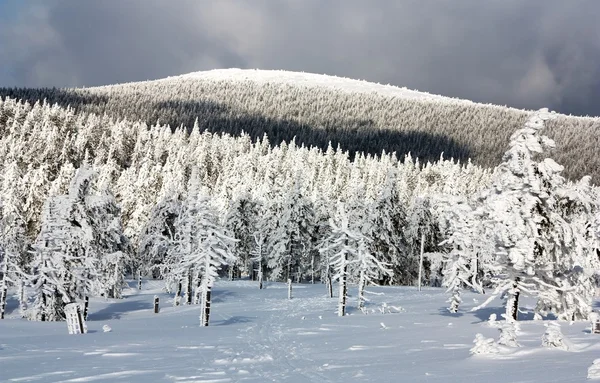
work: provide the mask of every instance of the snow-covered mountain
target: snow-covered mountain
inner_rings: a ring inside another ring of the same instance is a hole
[[[407,152],[423,160],[437,160],[441,154],[464,162],[470,158],[475,163],[489,168],[497,165],[508,145],[510,135],[520,127],[532,112],[501,106],[482,104],[385,85],[331,76],[286,71],[224,69],[193,73],[157,80],[79,89],[1,89],[0,94],[33,101],[42,99],[73,107],[79,112],[94,112],[132,121],[142,120],[151,125],[159,121],[174,128],[182,125],[190,129],[197,120],[200,129],[237,135],[244,131],[255,139],[267,134],[272,144],[291,141],[295,136],[296,142],[325,149],[330,141],[334,147],[338,145],[352,153],[361,152],[375,154],[395,152],[402,159]],[[600,144],[600,118],[561,116],[548,123],[547,133],[558,145],[552,156],[565,167],[565,175],[574,179],[590,173],[596,183],[600,178],[600,157],[597,149]]]

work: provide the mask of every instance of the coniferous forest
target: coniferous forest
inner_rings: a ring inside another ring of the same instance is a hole
[[[3,89],[0,104],[0,277],[2,315],[8,287],[18,289],[22,315],[32,320],[64,320],[64,305],[94,296],[120,298],[126,275],[161,279],[178,304],[210,304],[211,289],[217,277],[314,283],[339,283],[339,314],[343,315],[348,282],[359,286],[359,301],[368,284],[445,286],[451,294],[449,310],[456,313],[461,303],[460,292],[467,288],[484,294],[484,299],[505,295],[507,318],[516,318],[521,293],[537,297],[535,316],[553,315],[566,320],[588,319],[600,264],[600,192],[592,183],[600,168],[598,119],[560,116],[545,110],[528,112],[455,100],[408,98],[278,84],[177,78],[159,81],[89,89]],[[202,308],[204,326],[208,324],[208,308]]]

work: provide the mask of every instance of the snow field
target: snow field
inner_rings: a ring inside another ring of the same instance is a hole
[[[542,347],[542,338],[548,321],[531,321],[534,300],[525,299],[517,339],[520,347],[499,346],[499,352],[492,355],[470,355],[476,332],[498,341],[499,329],[487,322],[490,315],[503,313],[502,301],[494,301],[488,308],[473,312],[468,311],[486,297],[465,291],[461,309],[456,315],[447,312],[447,295],[443,289],[427,288],[420,292],[410,287],[370,287],[375,294],[367,294],[366,315],[356,309],[356,287],[351,287],[347,317],[336,317],[337,299],[325,297],[325,285],[294,284],[294,299],[287,300],[286,284],[266,283],[267,289],[259,290],[253,281],[218,281],[213,291],[213,310],[209,327],[199,327],[200,305],[172,307],[172,297],[161,291],[162,282],[149,280],[139,292],[132,281],[122,300],[92,299],[88,324],[89,334],[68,336],[65,322],[31,322],[19,319],[14,296],[10,301],[7,320],[0,321],[0,382],[345,382],[349,381],[376,382],[538,382],[543,381],[584,382],[600,348],[600,336],[590,334],[588,322],[560,322],[562,332],[573,347],[568,351]],[[404,309],[399,313],[381,314],[383,303]],[[152,305],[155,293],[161,297],[161,313],[153,314]],[[107,324],[111,332],[102,331]]]

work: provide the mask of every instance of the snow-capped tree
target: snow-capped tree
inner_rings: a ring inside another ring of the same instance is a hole
[[[194,170],[187,198],[183,200],[180,211],[175,222],[175,243],[171,250],[170,260],[174,262],[171,272],[175,275],[186,275],[188,280],[187,293],[188,303],[191,303],[192,289],[196,288],[196,295],[201,305],[200,325],[208,327],[211,303],[211,291],[220,269],[224,265],[231,264],[236,260],[231,250],[236,240],[225,235],[225,229],[220,225],[218,215],[211,206],[210,200],[200,190],[198,171]]]
[[[419,288],[422,284],[423,272],[424,253],[433,250],[432,248],[440,242],[438,239],[439,235],[436,229],[436,224],[431,211],[431,202],[429,197],[418,197],[414,199],[407,213],[406,225],[404,230],[404,234],[410,254],[406,267],[407,271],[418,271],[417,275],[411,274],[407,280],[408,284],[416,279],[416,283]]]
[[[444,255],[444,273],[442,285],[447,288],[447,292],[452,292],[452,296],[449,300],[450,304],[449,311],[456,313],[461,302],[460,290],[465,287],[469,287],[482,294],[483,290],[481,278],[484,274],[483,270],[490,267],[484,262],[480,262],[486,243],[483,239],[483,234],[480,228],[481,224],[477,219],[471,207],[466,200],[459,198],[451,198],[441,203],[445,204],[443,214],[447,224],[450,236],[439,245],[449,248],[449,252]]]
[[[175,240],[176,230],[175,224],[178,216],[181,210],[181,200],[177,197],[170,196],[162,200],[151,210],[149,218],[140,235],[137,255],[138,261],[144,273],[150,273],[155,278],[161,278],[167,275],[171,275],[168,261],[168,257]],[[166,281],[166,288],[171,291],[173,281]]]
[[[11,205],[10,200],[6,202],[0,199],[0,319],[4,319],[7,300],[7,293],[10,286],[20,285],[23,280],[27,277],[23,269],[27,243],[26,236],[25,222],[24,222],[15,206]]]
[[[254,247],[251,252],[252,257],[251,259],[256,265],[256,280],[258,281],[259,289],[263,289],[263,284],[264,254],[265,241],[264,236],[262,233],[257,232],[253,234],[254,242]]]
[[[329,261],[334,272],[333,280],[337,280],[339,284],[338,316],[344,316],[346,311],[348,285],[349,279],[358,279],[359,287],[359,308],[364,307],[364,289],[369,283],[376,284],[380,275],[391,275],[389,265],[375,258],[370,252],[369,244],[371,240],[359,231],[350,227],[348,214],[344,205],[339,202],[334,218],[330,219],[331,235],[325,240],[326,245],[319,251],[324,252],[331,252]]]
[[[482,206],[479,212],[481,218],[487,225],[488,230],[493,233],[497,251],[495,260],[497,267],[502,270],[493,281],[496,286],[494,294],[505,293],[507,297],[506,304],[506,318],[516,320],[520,293],[523,291],[533,295],[538,293],[540,283],[551,269],[553,260],[548,257],[549,250],[544,238],[548,236],[551,225],[548,200],[552,198],[552,186],[550,182],[555,174],[562,168],[549,158],[540,162],[536,161],[536,155],[543,153],[545,149],[554,147],[554,142],[541,134],[545,122],[555,117],[544,108],[531,117],[524,126],[512,135],[508,151],[504,155],[503,161],[496,170],[492,187],[484,193],[481,200]]]
[[[69,194],[49,198],[43,206],[41,231],[33,245],[35,257],[33,262],[35,300],[29,315],[30,319],[45,321],[55,321],[64,319],[64,305],[83,299],[91,294],[98,277],[97,266],[98,258],[94,252],[94,228],[86,207],[86,198],[89,194],[92,172],[87,168],[81,168],[77,172],[69,188]]]
[[[267,263],[272,273],[272,278],[286,280],[292,278],[292,273],[301,271],[301,255],[310,253],[313,246],[313,235],[315,228],[315,218],[313,206],[303,194],[299,180],[297,180],[292,188],[286,191],[282,198],[272,203],[268,217],[274,221],[269,224],[272,228],[268,233],[268,256]]]
[[[110,298],[122,298],[122,289],[125,284],[125,277],[127,266],[131,266],[131,247],[128,238],[124,235],[121,220],[120,209],[113,195],[107,190],[103,190],[99,194],[86,197],[86,207],[94,233],[94,251],[98,258],[98,266],[99,281],[97,294]]]
[[[92,188],[94,173],[89,167],[85,166],[77,170],[69,187],[68,194],[51,197],[45,202],[42,217],[41,230],[33,245],[34,256],[33,267],[33,285],[35,293],[35,300],[28,317],[35,320],[52,321],[64,319],[64,305],[84,299],[95,293],[118,298],[123,284],[124,263],[127,258],[128,242],[121,229],[119,209],[112,195],[106,190],[94,195]]]
[[[389,277],[394,273],[390,268],[390,264],[378,260],[371,252],[370,244],[371,240],[360,233],[355,233],[354,241],[357,247],[357,248],[355,265],[354,263],[351,268],[357,270],[353,272],[354,275],[358,274],[358,308],[363,310],[366,298],[364,297],[365,289],[369,284],[373,285],[377,285],[382,276]]]
[[[361,222],[363,227],[361,231],[373,239],[369,244],[370,251],[375,258],[388,264],[392,270],[392,274],[384,273],[379,276],[381,282],[385,283],[387,280],[392,284],[398,284],[402,282],[403,278],[402,274],[406,272],[407,262],[402,260],[402,256],[406,257],[407,248],[404,242],[404,235],[403,230],[406,226],[405,217],[406,214],[397,193],[395,189],[396,179],[395,171],[389,171],[383,184],[376,200],[368,210],[367,222]]]
[[[231,203],[225,218],[225,226],[229,235],[238,240],[235,244],[232,250],[236,258],[235,263],[242,273],[246,273],[252,277],[252,263],[249,257],[255,246],[255,240],[254,235],[257,231],[258,227],[258,207],[256,203],[248,193],[237,198]]]

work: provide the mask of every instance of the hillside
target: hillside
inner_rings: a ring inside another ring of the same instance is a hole
[[[88,112],[136,121],[141,119],[151,126],[157,122],[175,127],[183,125],[190,129],[196,120],[200,129],[212,132],[224,132],[236,135],[246,131],[254,141],[267,133],[273,146],[296,137],[296,142],[325,149],[330,141],[353,154],[358,151],[374,154],[396,152],[399,159],[408,153],[423,160],[437,160],[442,155],[464,161],[471,157],[475,163],[487,167],[497,166],[506,148],[510,135],[523,124],[531,112],[521,110],[437,96],[395,87],[329,76],[292,72],[230,69],[195,73],[159,80],[81,89],[0,89],[0,95],[23,99],[33,102],[42,99],[65,106],[70,105],[78,112]],[[600,118],[562,116],[549,123],[546,133],[557,142],[557,148],[551,155],[559,163],[565,166],[565,176],[575,179],[590,173],[596,183],[600,178]]]

